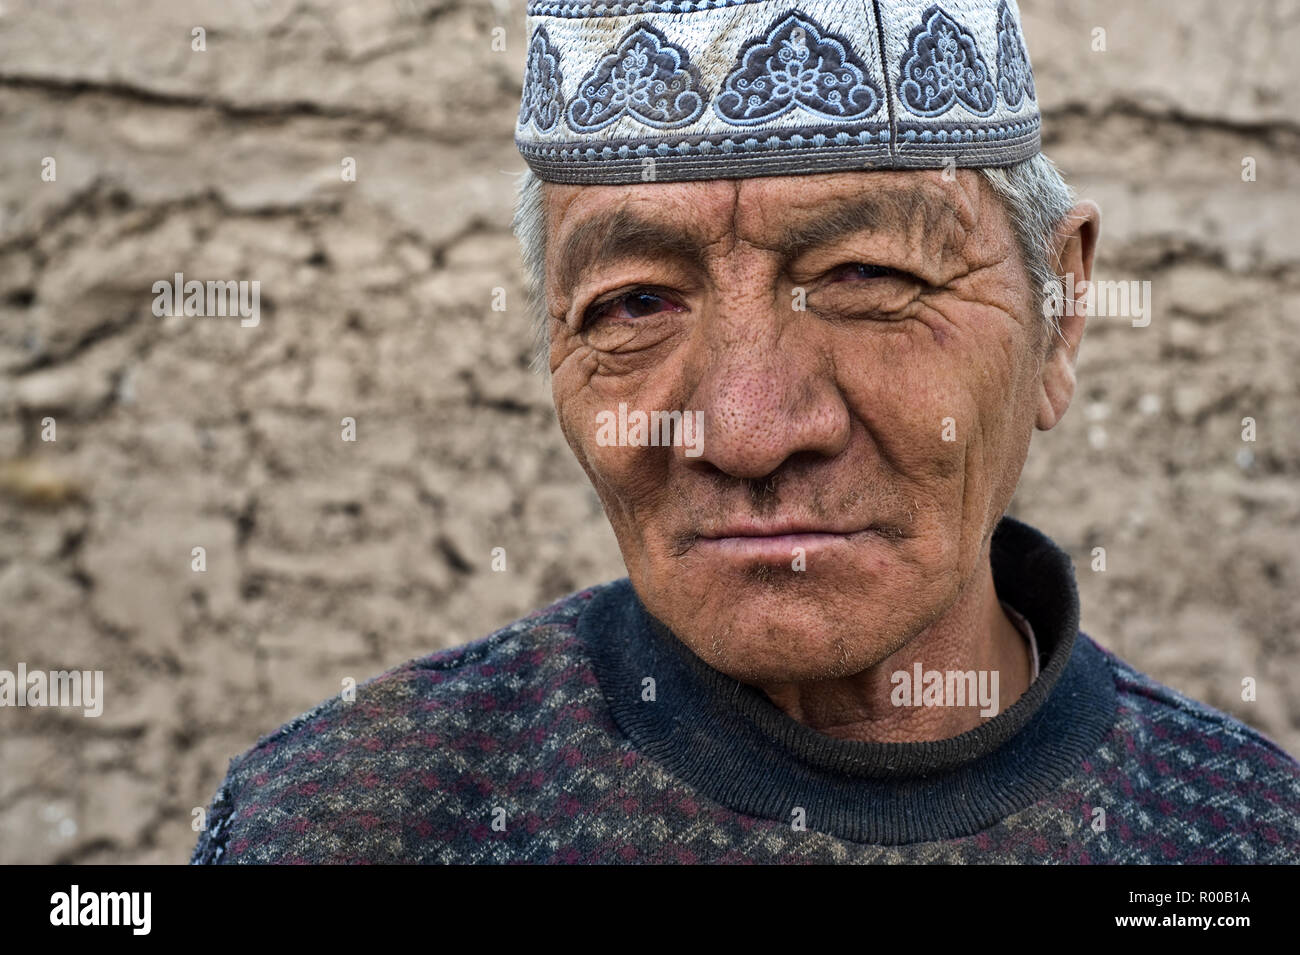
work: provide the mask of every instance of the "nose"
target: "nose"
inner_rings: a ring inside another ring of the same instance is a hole
[[[811,343],[789,341],[798,335],[798,329],[786,329],[785,341],[775,328],[771,335],[738,337],[723,346],[713,342],[702,359],[690,407],[702,411],[702,454],[684,460],[696,467],[710,467],[738,479],[759,479],[772,474],[793,455],[810,454],[831,459],[845,449],[850,437],[850,415],[827,357],[819,354]]]

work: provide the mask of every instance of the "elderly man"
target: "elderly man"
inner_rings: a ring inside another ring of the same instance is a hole
[[[651,0],[618,4],[557,0],[531,4],[528,67],[516,136],[528,165],[516,224],[541,315],[558,419],[567,441],[604,502],[629,578],[571,595],[479,642],[412,662],[294,720],[231,764],[194,861],[664,862],[668,861],[1300,862],[1300,766],[1261,734],[1138,673],[1078,631],[1079,609],[1071,560],[1042,534],[1005,516],[1035,429],[1052,429],[1069,407],[1086,309],[1061,306],[1085,295],[1099,235],[1099,208],[1077,202],[1039,147],[1039,109],[1015,5],[1011,1]]]

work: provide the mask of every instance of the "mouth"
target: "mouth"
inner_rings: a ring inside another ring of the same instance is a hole
[[[801,557],[806,558],[841,547],[848,546],[873,538],[890,537],[885,528],[874,524],[852,528],[829,528],[791,523],[774,524],[738,523],[701,533],[695,538],[694,547],[701,555],[717,558],[769,564],[789,564]]]
[[[812,522],[802,522],[795,520],[768,521],[746,520],[742,519],[726,523],[699,533],[699,539],[721,539],[755,537],[776,537],[810,535],[822,535],[845,536],[870,530],[877,525],[871,524],[866,525],[846,523],[834,526],[818,525]]]

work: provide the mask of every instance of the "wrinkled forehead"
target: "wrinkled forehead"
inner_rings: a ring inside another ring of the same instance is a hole
[[[990,196],[980,175],[964,169],[951,176],[932,170],[907,170],[612,186],[545,184],[544,189],[549,256],[563,287],[590,263],[625,257],[637,249],[697,258],[711,243],[744,241],[776,252],[786,258],[852,235],[871,235],[940,255],[961,247],[982,227]]]

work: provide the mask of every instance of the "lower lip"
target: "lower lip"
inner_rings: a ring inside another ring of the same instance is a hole
[[[859,542],[868,538],[877,536],[872,528],[863,531],[845,534],[833,533],[807,533],[766,536],[748,536],[717,538],[701,538],[696,541],[695,549],[703,555],[712,557],[762,563],[789,563],[798,556],[797,551],[802,551],[805,557],[841,545]]]

